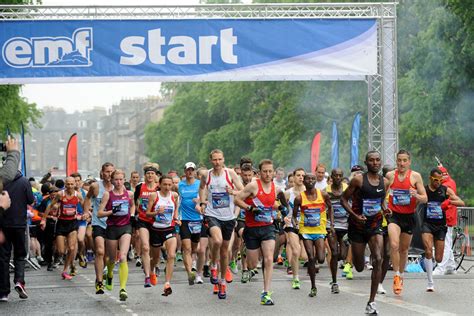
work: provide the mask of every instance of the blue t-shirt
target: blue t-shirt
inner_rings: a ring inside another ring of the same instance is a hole
[[[198,197],[199,193],[200,180],[195,180],[192,185],[187,184],[186,179],[179,182],[178,188],[178,192],[180,197],[180,201],[179,212],[181,216],[181,220],[192,221],[197,221],[202,220],[202,215],[195,209],[196,203],[192,200]]]

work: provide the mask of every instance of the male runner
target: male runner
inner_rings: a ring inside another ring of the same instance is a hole
[[[326,191],[330,197],[331,202],[334,214],[334,220],[333,225],[336,233],[334,236],[330,230],[330,224],[328,221],[328,232],[327,237],[331,252],[330,267],[332,279],[331,293],[335,294],[339,293],[339,287],[337,283],[337,266],[339,260],[345,260],[347,255],[347,247],[343,239],[343,238],[347,232],[348,226],[348,214],[342,206],[340,202],[340,199],[344,191],[347,189],[348,185],[342,182],[343,176],[343,169],[337,168],[331,171],[332,184],[327,186]]]
[[[393,292],[398,295],[401,294],[403,287],[403,274],[408,257],[408,249],[411,243],[413,231],[415,224],[415,219],[416,203],[427,203],[427,197],[422,178],[420,174],[410,169],[411,161],[411,157],[409,152],[405,150],[401,150],[397,153],[396,170],[387,173],[386,177],[389,182],[389,209],[391,213],[389,220],[388,230],[390,242],[391,254],[391,260],[395,274],[393,284]]]
[[[330,228],[331,233],[335,235],[333,212],[329,194],[314,187],[318,177],[312,174],[305,174],[303,182],[305,186],[306,190],[296,197],[294,203],[294,208],[292,218],[294,226],[298,225],[299,233],[301,237],[308,256],[308,273],[310,277],[311,283],[310,297],[314,297],[318,294],[315,282],[316,268],[316,261],[323,264],[325,257],[325,247],[324,240],[327,234],[326,225],[328,217],[331,223]],[[300,213],[299,220],[297,218],[297,213]]]
[[[77,254],[79,258],[79,265],[83,268],[87,268],[87,262],[85,258],[86,247],[85,240],[87,225],[87,220],[78,220],[78,230],[77,237],[78,245]],[[81,193],[82,198],[85,199],[87,193],[82,187],[82,176],[78,173],[72,173],[70,176],[74,178],[75,182],[75,190]],[[78,214],[81,215],[85,212],[84,211],[81,204],[78,207]],[[74,263],[73,265],[71,268],[74,268]]]
[[[358,272],[363,272],[365,264],[365,258],[364,254],[367,243],[371,253],[373,268],[371,276],[371,283],[370,296],[366,307],[365,314],[374,315],[378,313],[374,299],[380,282],[382,269],[381,268],[383,252],[382,222],[383,212],[386,212],[385,199],[386,191],[388,187],[388,181],[378,174],[381,167],[381,157],[379,152],[375,151],[370,151],[366,154],[365,163],[367,167],[367,172],[355,175],[350,182],[349,186],[344,192],[341,198],[341,203],[345,210],[350,214],[349,221],[348,234],[352,249],[352,258],[353,264]],[[352,198],[352,207],[348,203]]]
[[[226,298],[226,286],[225,279],[228,262],[228,256],[229,242],[232,236],[235,225],[234,204],[234,195],[243,188],[239,178],[235,172],[231,169],[226,168],[224,164],[224,155],[221,150],[217,149],[210,152],[210,160],[213,167],[201,180],[199,193],[200,199],[200,206],[205,208],[205,217],[204,222],[212,241],[211,244],[211,275],[210,280],[212,284],[218,284],[218,296],[221,300]],[[217,262],[220,257],[220,268],[221,278],[218,280],[218,271]]]
[[[429,292],[434,292],[433,271],[433,255],[432,251],[434,243],[435,253],[435,259],[437,263],[441,262],[443,258],[444,246],[447,229],[446,222],[446,211],[450,205],[459,206],[465,206],[464,202],[457,196],[452,189],[442,185],[443,178],[442,173],[439,169],[433,169],[430,173],[430,183],[425,187],[428,199],[427,203],[424,209],[423,223],[422,228],[422,236],[425,252],[425,256],[424,263],[427,274],[428,281],[428,285],[426,289]]]
[[[317,182],[316,180],[315,186],[316,188],[321,190],[325,190],[327,186],[326,171],[326,165],[322,163],[319,163],[316,167],[315,171]]]
[[[275,226],[272,224],[275,218],[277,206],[276,201],[276,187],[273,181],[274,170],[272,161],[268,159],[264,159],[259,164],[260,178],[247,184],[244,189],[240,192],[236,198],[236,204],[245,210],[245,221],[244,238],[247,251],[247,264],[250,269],[256,268],[261,254],[263,258],[263,266],[264,288],[261,294],[261,305],[274,305],[271,295],[270,289],[273,270],[273,258],[275,247]]]
[[[97,214],[103,197],[104,193],[113,190],[113,185],[111,181],[111,177],[112,173],[115,169],[114,165],[108,161],[102,165],[100,173],[101,181],[92,183],[86,196],[84,207],[85,210],[92,210],[92,226],[94,242],[95,259],[94,264],[96,276],[95,286],[96,290],[96,294],[104,294],[103,273],[105,262],[105,241],[107,224],[106,223],[107,218],[105,217],[99,218]]]

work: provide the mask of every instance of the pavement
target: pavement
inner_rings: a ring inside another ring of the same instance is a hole
[[[204,285],[189,286],[182,264],[178,262],[171,285],[174,293],[167,297],[161,296],[164,280],[164,273],[159,277],[157,286],[150,288],[143,288],[144,276],[142,270],[130,262],[130,273],[127,288],[129,299],[125,302],[118,301],[118,272],[115,276],[113,290],[103,295],[96,295],[94,287],[95,274],[92,263],[85,269],[78,267],[78,275],[70,281],[61,280],[59,269],[49,273],[45,268],[37,271],[28,269],[26,273],[26,285],[29,296],[26,300],[20,299],[14,289],[9,297],[9,302],[0,302],[0,315],[129,315],[217,315],[221,314],[242,315],[249,313],[261,315],[281,315],[285,314],[302,315],[324,314],[329,315],[363,315],[368,298],[370,283],[370,271],[354,272],[354,280],[338,279],[341,292],[337,294],[330,294],[330,274],[327,266],[323,265],[317,277],[318,296],[313,298],[308,297],[310,286],[305,267],[300,270],[302,285],[301,290],[292,290],[291,285],[291,276],[287,276],[285,267],[277,266],[274,271],[272,287],[275,306],[261,306],[259,294],[263,287],[261,271],[255,280],[246,284],[240,283],[240,274],[236,275],[233,283],[228,285],[228,299],[220,300],[212,292],[212,288],[207,278]],[[398,297],[391,292],[391,282],[393,275],[390,270],[383,287],[389,292],[385,295],[377,295],[376,301],[380,315],[474,315],[474,273],[460,273],[453,275],[435,277],[435,293],[425,293],[427,280],[424,273],[406,273],[403,293]]]

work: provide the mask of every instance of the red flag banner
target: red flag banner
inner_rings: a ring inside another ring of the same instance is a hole
[[[66,176],[70,176],[73,172],[74,173],[78,171],[78,163],[77,150],[78,152],[77,143],[77,134],[75,133],[73,134],[72,134],[68,142],[66,153]]]
[[[314,137],[312,144],[311,151],[311,172],[314,172],[318,163],[319,163],[320,144],[321,134],[319,131]]]

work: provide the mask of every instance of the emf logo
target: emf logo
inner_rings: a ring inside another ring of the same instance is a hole
[[[14,68],[43,67],[90,67],[92,64],[90,57],[90,53],[93,49],[93,33],[92,28],[79,28],[74,31],[71,38],[61,36],[59,37],[34,37],[30,38],[16,37],[10,39],[3,45],[2,52],[2,56],[5,63]]]

